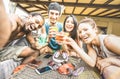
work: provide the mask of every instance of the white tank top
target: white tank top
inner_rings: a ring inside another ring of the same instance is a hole
[[[119,55],[115,53],[110,51],[105,47],[104,42],[105,37],[109,36],[107,35],[99,35],[100,45],[100,51],[98,50],[96,46],[93,46],[93,47],[96,51],[98,56],[103,57],[101,58],[112,57],[118,57]],[[98,52],[100,52],[101,50],[101,53]]]

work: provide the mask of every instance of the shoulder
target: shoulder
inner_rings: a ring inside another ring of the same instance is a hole
[[[13,32],[17,27],[17,20],[20,19],[17,15],[13,14],[10,14],[9,17],[12,29]]]
[[[49,27],[49,23],[48,19],[45,19],[45,22],[43,26],[46,28]]]
[[[16,20],[14,21],[20,20],[20,17],[18,15],[14,14],[10,14],[9,17],[11,20]]]
[[[106,44],[107,46],[112,45],[115,41],[116,40],[120,40],[120,37],[119,37],[115,35],[107,35],[104,39],[105,46]]]
[[[63,24],[59,22],[56,23],[58,28],[59,28],[59,31],[62,31],[63,27]]]
[[[9,17],[11,21],[13,21],[19,24],[21,24],[22,20],[23,19],[19,16],[15,14],[11,14]]]
[[[49,22],[49,20],[47,19],[45,19],[45,23],[43,24],[48,24]]]
[[[63,27],[63,24],[60,22],[55,23],[60,27]]]
[[[120,47],[120,44],[119,46],[120,41],[120,37],[115,35],[108,35],[104,40],[104,44],[108,49],[112,51],[116,51],[118,49],[119,51]]]

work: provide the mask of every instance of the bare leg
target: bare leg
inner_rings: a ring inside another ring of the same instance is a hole
[[[33,61],[39,56],[39,51],[36,51],[28,47],[29,48],[27,48],[24,50],[22,52],[19,57],[25,57],[24,61],[21,63],[24,64],[31,63]]]
[[[40,53],[43,54],[48,53],[52,53],[53,52],[52,49],[47,46],[45,46],[45,47],[40,49]]]
[[[104,70],[103,74],[105,79],[120,79],[120,67],[114,66],[108,66],[110,67],[106,67]]]

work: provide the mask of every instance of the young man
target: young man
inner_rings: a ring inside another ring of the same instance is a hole
[[[7,46],[7,44],[8,44],[12,41],[16,39],[18,39],[24,36],[25,34],[26,36],[30,34],[28,33],[31,33],[32,30],[35,30],[41,27],[42,27],[43,23],[44,25],[44,20],[42,16],[40,15],[42,14],[36,13],[31,13],[30,16],[24,19],[22,19],[16,15],[12,15],[8,18],[10,18],[11,28],[11,33],[10,37],[6,45]],[[27,57],[32,55],[33,54],[36,56],[35,54],[37,53],[32,49],[28,47],[24,46],[9,46],[7,47],[5,47],[2,49],[1,50],[0,54],[1,52],[0,58],[1,56],[0,60],[2,61],[13,58],[13,56],[17,58],[18,57]],[[27,63],[31,61],[33,59],[33,55],[31,59],[30,57],[29,59],[24,61],[23,63]],[[12,16],[12,20],[11,18]],[[11,51],[13,52],[10,52]]]
[[[0,71],[4,71],[2,72],[0,72],[0,79],[9,79],[10,76],[15,67],[17,67],[20,63],[22,58],[24,58],[24,61],[21,63],[24,64],[29,63],[33,61],[39,54],[39,52],[34,50],[29,47],[25,46],[8,46],[7,48],[7,44],[8,44],[12,41],[16,39],[20,39],[18,38],[25,36],[26,34],[26,36],[33,30],[35,30],[39,28],[44,24],[44,20],[40,13],[34,13],[30,14],[30,16],[24,19],[22,19],[16,15],[12,15],[8,17],[7,16],[6,11],[5,13],[4,6],[2,0],[0,2],[0,7],[1,5],[2,9],[0,9],[0,16],[3,17],[1,16],[5,16],[7,17],[0,18],[0,23],[2,23],[1,27],[0,28],[1,31],[0,31],[0,35],[2,35],[2,38],[6,38],[6,40],[2,39],[0,39],[1,43],[3,40],[4,44],[1,45],[0,52]],[[4,30],[3,32],[3,27],[5,24]],[[8,28],[10,30],[7,30],[7,26]],[[4,19],[4,23],[3,21]],[[5,33],[7,34],[4,34]]]
[[[60,45],[56,43],[58,42],[55,41],[55,34],[58,32],[62,31],[62,24],[59,22],[57,22],[60,17],[61,13],[61,7],[58,3],[54,2],[52,3],[50,3],[48,7],[48,18],[45,22],[44,27],[45,25],[46,32],[49,38],[49,43],[47,48],[48,51],[45,52],[53,52],[60,49]],[[56,30],[52,30],[51,28],[58,28]],[[46,50],[46,49],[42,49],[45,50]]]

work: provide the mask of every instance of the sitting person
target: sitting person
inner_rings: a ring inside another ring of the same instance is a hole
[[[105,79],[119,79],[120,75],[120,45],[118,44],[120,41],[120,37],[115,35],[108,35],[98,34],[97,26],[94,20],[90,18],[86,18],[82,20],[81,20],[78,26],[78,34],[80,38],[83,42],[87,44],[88,51],[86,54],[85,51],[81,48],[80,48],[76,42],[72,39],[68,37],[69,38],[65,38],[65,40],[67,41],[63,42],[71,46],[72,46],[73,49],[79,54],[80,58],[86,62],[86,63],[92,67],[96,67],[95,66],[98,68]]]
[[[46,34],[45,27],[44,26],[40,26],[39,28],[34,30],[30,32],[25,36],[24,36],[19,39],[15,40],[8,45],[11,46],[15,46],[13,45],[22,46],[28,46],[35,50],[41,51],[40,52],[42,55],[41,49],[47,46],[48,45],[47,41],[48,43],[48,38]],[[44,52],[43,51],[43,53],[44,53]]]
[[[44,51],[54,53],[55,51],[60,49],[62,47],[56,42],[55,37],[55,36],[57,32],[61,32],[62,30],[62,24],[59,22],[57,22],[61,15],[61,7],[58,3],[54,2],[52,3],[50,3],[48,7],[48,18],[50,18],[45,20],[45,24],[44,25],[46,30],[46,34],[47,34],[49,38],[48,37],[49,42],[48,40],[48,46],[42,50],[40,51]]]
[[[7,46],[7,44],[8,44],[12,41],[16,39],[20,39],[19,38],[24,36],[25,34],[27,38],[27,34],[28,36],[30,32],[31,33],[32,30],[35,30],[39,28],[44,24],[44,20],[42,16],[40,15],[42,14],[36,13],[31,13],[30,16],[24,19],[22,19],[16,15],[13,15],[9,16],[13,18],[11,19],[10,17],[11,27],[11,35],[7,43],[3,49],[2,49],[0,57],[1,57],[0,60],[2,61],[6,60],[10,58],[13,58],[13,56],[16,57],[14,56],[21,57],[26,57],[28,58],[24,61],[23,62],[24,64],[29,62],[34,59],[34,55],[36,56],[40,53],[36,53],[38,52],[34,50],[29,47],[25,46]],[[12,51],[17,51],[13,53],[11,53],[9,52]],[[29,59],[28,56],[31,56]],[[31,55],[34,54],[33,56]]]
[[[59,18],[61,14],[61,7],[58,3],[55,2],[51,3],[50,3],[48,7],[48,15],[49,19],[46,19],[45,22],[44,27],[42,27],[43,29],[42,30],[42,34],[40,35],[45,36],[45,33],[47,35],[46,42],[48,42],[48,46],[46,43],[45,47],[43,46],[42,50],[40,45],[42,44],[38,44],[41,42],[40,38],[41,40],[41,36],[37,38],[34,39],[31,32],[31,35],[29,32],[29,36],[26,38],[29,40],[25,41],[27,40],[24,41],[27,42],[27,45],[32,47],[33,48],[39,50],[40,50],[41,53],[49,53],[47,52],[51,53],[55,52],[55,51],[60,49],[61,47],[55,40],[55,34],[58,32],[62,31],[62,25],[59,21],[58,23],[57,21]],[[18,45],[20,45],[21,41],[19,44],[19,40],[17,44]],[[38,31],[40,30],[36,31],[36,32],[40,32]],[[30,45],[29,44],[30,42]]]
[[[36,50],[41,50],[41,48],[43,48],[45,46],[49,44],[47,42],[48,42],[48,38],[45,31],[45,29],[43,25],[42,27],[36,30],[31,32],[31,33],[30,32],[28,36],[26,36],[26,41],[29,41],[27,43],[30,43],[27,45],[28,46],[32,47],[33,49],[36,49]],[[17,45],[20,45],[17,43]],[[24,37],[25,38],[25,37]],[[19,41],[18,42],[19,42]],[[42,53],[42,52],[41,53]]]
[[[63,29],[64,32],[68,33],[68,36],[75,40],[81,48],[82,46],[82,42],[80,41],[78,41],[77,32],[77,20],[75,16],[74,15],[70,15],[66,17],[64,22]],[[78,57],[77,53],[74,51],[73,50],[71,47],[72,46],[67,45],[69,46],[65,46],[66,49],[64,50],[68,50],[68,54],[71,56],[77,56]]]
[[[2,46],[3,48],[0,49],[0,70],[4,71],[2,72],[0,72],[0,77],[4,79],[8,79],[10,76],[13,70],[16,66],[18,66],[17,62],[20,62],[19,65],[21,62],[21,58],[25,58],[23,59],[22,60],[23,60],[22,64],[26,64],[31,62],[36,59],[36,58],[39,54],[39,52],[34,50],[29,47],[25,46],[7,46],[7,44],[8,44],[12,41],[16,39],[20,39],[19,38],[24,36],[25,35],[29,34],[32,30],[35,30],[39,28],[44,24],[44,20],[42,16],[40,15],[42,14],[36,13],[32,13],[28,18],[22,19],[16,15],[10,15],[9,17],[5,17],[4,22],[1,20],[0,21],[4,23],[1,24],[5,25],[5,23],[7,23],[6,25],[8,24],[9,31],[7,31],[11,34],[9,35],[11,36],[7,35],[9,33],[5,33],[7,34],[3,37],[9,36],[9,40],[8,40],[4,43],[4,48],[3,45]],[[1,12],[3,12],[3,13],[0,13],[0,16],[7,16],[7,15],[4,11],[3,9],[0,9]],[[0,3],[0,6],[4,7],[2,0]],[[2,40],[1,38],[0,40],[4,42],[3,38]],[[5,14],[3,14],[4,12]],[[1,34],[1,30],[0,32]],[[6,65],[7,64],[9,65]]]
[[[69,37],[76,41],[79,45],[81,47],[82,46],[82,42],[80,41],[78,41],[77,36],[77,20],[75,16],[73,15],[69,15],[65,18],[63,26],[63,32],[57,33],[55,39],[57,42],[57,43],[61,45],[61,49],[56,51],[53,55],[53,57],[52,57],[54,62],[60,63],[67,62],[69,58],[69,56],[79,57],[79,54],[75,53],[77,52],[75,51],[74,50],[70,45],[64,44],[64,41],[61,40],[64,40],[65,37]],[[63,43],[61,43],[62,41]]]

